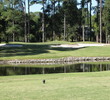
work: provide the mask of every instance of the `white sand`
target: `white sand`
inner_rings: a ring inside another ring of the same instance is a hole
[[[104,46],[108,44],[82,44],[84,43],[80,44],[73,45],[69,44],[71,45],[67,44],[55,45],[51,45],[51,47],[57,47],[70,48],[81,48],[91,46]]]

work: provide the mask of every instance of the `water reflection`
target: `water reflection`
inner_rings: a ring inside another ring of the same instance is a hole
[[[80,72],[90,72],[105,71],[110,70],[110,64],[86,64],[82,63],[82,64],[65,65],[62,67],[47,68],[42,67],[44,68],[27,67],[0,67],[0,76],[17,75],[21,75],[34,74],[43,74],[58,73],[65,73]]]

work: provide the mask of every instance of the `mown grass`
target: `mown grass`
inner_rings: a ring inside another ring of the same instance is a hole
[[[106,57],[110,56],[110,46],[96,47],[88,47],[76,49],[74,48],[54,48],[50,47],[50,45],[55,44],[74,44],[76,43],[66,42],[60,41],[62,42],[57,41],[56,42],[52,42],[40,43],[13,43],[16,44],[21,44],[24,46],[22,47],[0,47],[0,60],[6,60],[21,59],[48,59],[55,58],[68,57],[72,56],[73,57],[98,57],[96,56],[100,57],[104,57],[102,56]]]
[[[63,67],[65,66],[63,65],[68,66],[73,64],[7,64],[9,65],[5,64],[1,64],[0,67],[26,67],[39,68],[52,68]]]
[[[107,72],[101,72],[83,73],[78,73],[60,74],[53,74],[39,75],[35,75],[17,76],[10,76],[0,77],[0,100],[110,100],[110,73],[109,71]],[[44,79],[46,80],[46,84],[43,84],[42,81]]]

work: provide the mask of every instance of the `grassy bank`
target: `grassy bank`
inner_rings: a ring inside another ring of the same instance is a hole
[[[39,59],[54,58],[69,57],[71,56],[76,57],[104,57],[102,56],[106,57],[110,57],[110,46],[94,47],[88,47],[76,49],[74,48],[57,48],[59,47],[53,48],[49,46],[52,44],[74,44],[76,43],[67,42],[63,42],[59,41],[61,42],[54,42],[38,43],[15,43],[17,44],[21,44],[24,46],[22,47],[0,47],[0,60],[6,60],[21,59]]]
[[[63,74],[59,74],[35,75],[17,76],[10,76],[0,77],[0,100],[110,100],[110,72],[94,72],[92,73],[75,73]],[[46,84],[43,84],[41,80],[46,79]]]

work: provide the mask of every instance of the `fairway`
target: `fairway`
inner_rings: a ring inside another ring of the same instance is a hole
[[[0,100],[110,100],[110,0],[0,0]]]
[[[78,73],[60,74],[53,74],[39,75],[35,75],[17,76],[8,76],[0,77],[0,100],[110,100],[110,73],[109,71],[107,72],[100,72],[82,73]],[[42,81],[44,79],[46,80],[46,84],[43,84]]]
[[[110,52],[109,54],[110,48],[109,44],[108,46],[94,46],[90,47],[76,48],[67,48],[55,47],[51,47],[51,45],[66,44],[70,44],[74,45],[76,43],[68,42],[63,42],[59,41],[57,42],[53,41],[55,42],[38,43],[15,43],[15,45],[23,45],[23,47],[0,47],[0,60],[9,60],[22,59],[20,60],[25,59],[50,59],[54,58],[71,57],[110,57]]]

